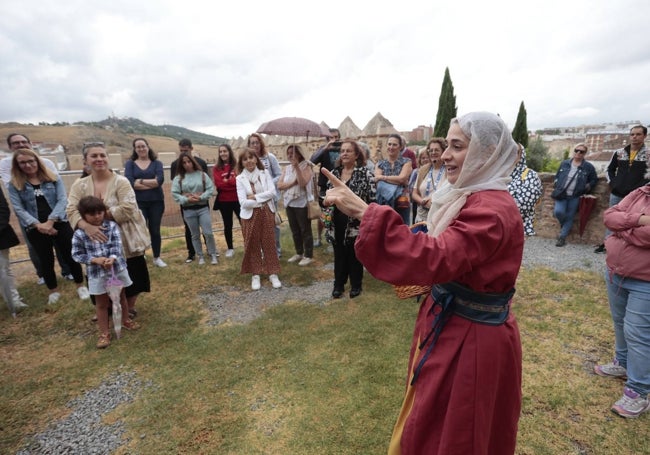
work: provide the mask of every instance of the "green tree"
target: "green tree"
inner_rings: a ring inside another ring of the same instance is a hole
[[[548,149],[544,144],[542,139],[538,136],[526,149],[526,159],[528,167],[538,172],[545,171],[545,166],[549,164]]]
[[[439,99],[439,103],[434,130],[434,135],[437,137],[446,137],[449,127],[451,119],[457,116],[456,98],[454,92],[453,84],[451,80],[448,67],[446,67]]]
[[[525,148],[528,147],[528,141],[527,118],[527,114],[523,100],[520,105],[518,114],[514,128],[512,132],[512,135],[515,141],[523,145]]]

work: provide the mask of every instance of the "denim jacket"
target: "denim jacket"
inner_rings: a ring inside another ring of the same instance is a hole
[[[594,189],[598,181],[597,173],[593,165],[585,160],[582,163],[578,168],[576,176],[574,177],[576,184],[572,197],[578,197],[584,194],[589,193]],[[562,162],[555,176],[555,188],[565,188],[569,182],[568,181],[568,177],[571,166],[571,159],[567,159]]]
[[[22,191],[18,190],[13,184],[9,184],[9,194],[12,205],[21,225],[27,227],[33,224],[39,223],[36,199],[34,192],[34,187],[27,181]],[[67,197],[65,187],[59,176],[55,182],[44,182],[39,185],[48,204],[52,210],[47,218],[59,221],[67,221],[66,213]]]

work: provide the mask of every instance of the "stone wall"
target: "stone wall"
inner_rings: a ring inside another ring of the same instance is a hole
[[[605,231],[603,220],[603,214],[609,205],[609,187],[604,177],[600,177],[597,185],[592,194],[597,197],[597,203],[588,219],[586,228],[582,236],[579,235],[579,214],[576,214],[576,218],[573,226],[567,241],[571,243],[591,244],[596,245],[602,243]],[[557,220],[553,215],[554,200],[550,196],[553,189],[554,174],[548,173],[540,173],[544,190],[540,201],[537,206],[534,226],[538,236],[546,238],[556,238],[559,233],[559,224]]]

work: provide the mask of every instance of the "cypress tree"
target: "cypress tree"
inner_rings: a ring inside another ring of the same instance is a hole
[[[527,114],[523,100],[520,105],[518,114],[515,125],[512,132],[513,139],[517,142],[521,144],[526,148],[528,147],[528,141],[527,118]]]
[[[434,135],[437,137],[446,137],[451,119],[457,116],[456,98],[454,92],[453,84],[451,80],[448,67],[446,67],[439,99],[439,103],[434,130]]]

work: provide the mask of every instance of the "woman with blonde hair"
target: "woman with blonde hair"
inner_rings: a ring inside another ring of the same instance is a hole
[[[125,289],[125,295],[128,305],[129,314],[132,319],[138,314],[135,305],[140,292],[150,292],[150,278],[144,254],[150,243],[145,221],[138,207],[134,191],[128,179],[113,172],[110,168],[105,144],[101,142],[84,143],[82,151],[84,164],[88,166],[89,172],[88,176],[76,180],[71,187],[66,210],[72,226],[83,230],[90,239],[99,242],[105,242],[109,239],[104,233],[102,227],[91,224],[84,220],[78,209],[78,203],[85,196],[95,196],[102,200],[106,206],[105,219],[115,222],[120,227],[126,260],[128,273],[133,283]],[[128,329],[137,329],[141,325],[129,318],[124,326]],[[129,232],[139,232],[137,237]]]
[[[73,231],[67,218],[65,209],[67,202],[65,187],[60,177],[45,166],[37,153],[30,149],[19,149],[14,152],[12,160],[11,179],[9,190],[10,199],[20,223],[26,230],[29,240],[32,244],[41,264],[42,273],[49,291],[48,304],[55,304],[61,297],[54,268],[54,259],[53,246],[57,246],[65,262],[69,264],[77,289],[78,297],[84,300],[90,298],[89,290],[83,285],[83,273],[80,265],[72,260],[71,253]]]

